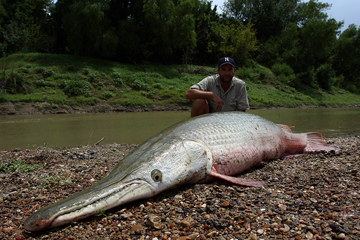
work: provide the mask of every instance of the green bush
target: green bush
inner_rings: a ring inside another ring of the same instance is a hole
[[[315,77],[320,87],[321,87],[326,90],[331,90],[331,88],[334,84],[336,80],[335,77],[335,72],[332,68],[331,64],[327,63],[322,65],[316,70],[315,75]]]
[[[68,64],[70,65],[67,65],[66,69],[69,71],[75,71],[76,69],[74,65]]]
[[[277,63],[273,65],[272,65],[271,69],[273,72],[275,74],[279,76],[279,75],[283,74],[287,76],[293,75],[294,73],[293,69],[288,65],[285,63],[279,64],[281,63]]]
[[[0,103],[8,102],[8,101],[4,94],[3,95],[1,91],[0,94]]]
[[[105,84],[104,83],[100,81],[101,82],[94,83],[93,86],[98,89],[100,90],[103,89],[103,88]]]
[[[38,87],[54,87],[55,85],[56,84],[50,81],[46,81],[42,79],[39,80],[38,79],[36,83]]]
[[[45,69],[47,70],[44,70],[43,74],[45,77],[49,77],[55,74],[54,70],[50,69]]]
[[[163,87],[164,86],[160,83],[155,83],[153,86],[153,88],[158,89],[162,89]]]
[[[351,92],[356,94],[360,93],[359,89],[353,84],[349,85],[348,84],[347,89]]]
[[[90,78],[90,82],[94,82],[96,79],[98,75],[98,74],[99,73],[95,72],[89,75]]]
[[[313,88],[317,88],[318,86],[318,84],[315,77],[315,73],[314,73],[313,69],[310,69],[309,71],[298,74],[297,79],[299,83],[305,84]],[[292,86],[295,87],[297,86]]]
[[[40,74],[44,73],[45,69],[46,68],[40,67],[36,67],[34,70],[34,72]]]
[[[345,79],[346,78],[342,75],[339,76],[335,78],[334,86],[338,88],[342,85]]]
[[[284,75],[286,74],[282,74],[278,76],[278,80],[283,83],[288,83],[291,79],[291,77],[289,76]]]
[[[83,74],[86,75],[88,75],[90,73],[90,69],[88,68],[84,68],[83,70]]]
[[[69,84],[71,80],[68,80],[62,79],[60,80],[59,81],[59,86],[62,90],[63,89],[67,86],[69,85],[67,84]]]
[[[112,97],[113,97],[113,93],[110,91],[107,91],[103,92],[101,96],[102,98],[107,100],[108,99]]]
[[[28,68],[24,67],[21,67],[21,69],[20,67],[18,71],[24,73],[29,73],[30,72]]]
[[[84,96],[90,96],[91,94],[90,89],[91,91],[91,85],[89,82],[81,80],[71,80],[65,88],[64,90],[65,94],[71,97],[83,95]]]
[[[250,68],[244,67],[242,68],[241,68],[236,71],[236,75],[237,75],[241,78],[245,80],[250,79],[251,79],[252,69]]]
[[[146,83],[141,80],[135,80],[132,85],[132,88],[135,90],[148,90],[149,88],[149,87]]]
[[[23,75],[15,72],[11,72],[9,75],[5,74],[0,75],[0,83],[2,87],[5,91],[3,92],[8,92],[14,94],[19,93],[17,94],[22,94],[27,92],[26,83],[26,81]]]
[[[116,79],[121,77],[121,74],[118,72],[113,72],[112,75],[113,78]]]
[[[122,79],[119,77],[120,78],[115,78],[114,81],[114,85],[117,87],[122,87],[123,83]]]

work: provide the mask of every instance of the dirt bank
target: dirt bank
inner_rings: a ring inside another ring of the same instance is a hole
[[[99,113],[122,112],[133,112],[156,111],[190,111],[192,105],[171,105],[167,106],[159,105],[154,105],[145,107],[123,106],[115,107],[105,102],[99,103],[93,106],[88,105],[76,106],[63,105],[51,104],[46,102],[28,103],[14,103],[9,102],[5,103],[0,103],[0,115],[31,115],[54,114],[63,114],[86,113]],[[360,105],[338,106],[315,106],[303,105],[301,106],[297,106],[297,108],[320,108],[343,107],[360,107]],[[251,109],[264,109],[287,108],[285,107],[275,107],[270,107],[256,108],[252,107]]]
[[[30,115],[53,114],[62,114],[85,113],[96,113],[119,112],[132,112],[155,111],[177,111],[190,110],[190,106],[181,106],[175,105],[167,106],[157,105],[145,107],[124,106],[116,107],[104,102],[99,103],[93,106],[88,105],[76,106],[63,105],[51,104],[46,102],[28,103],[12,103],[9,102],[0,104],[0,115]]]
[[[17,150],[0,152],[0,162],[7,165],[0,172],[0,214],[1,218],[0,235],[2,239],[220,239],[360,239],[360,139],[356,135],[348,137],[326,139],[328,144],[343,149],[338,153],[322,153],[306,154],[295,158],[271,161],[265,166],[243,174],[242,177],[263,181],[265,186],[261,188],[247,188],[221,181],[205,184],[186,186],[164,192],[152,198],[138,201],[106,211],[106,215],[90,217],[78,222],[37,233],[28,233],[23,230],[23,223],[26,217],[42,207],[64,198],[93,184],[106,175],[123,156],[129,153],[136,145],[120,144],[93,146],[62,150],[40,148],[21,151]],[[28,165],[39,164],[35,169],[25,172],[25,167],[10,168],[19,161]]]

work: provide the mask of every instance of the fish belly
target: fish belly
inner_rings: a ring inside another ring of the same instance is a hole
[[[208,146],[211,151],[213,159],[213,166],[219,173],[227,175],[234,175],[247,170],[254,166],[262,164],[262,160],[278,158],[286,151],[286,138],[291,133],[286,133],[282,128],[271,122],[256,115],[246,113],[242,113],[221,113],[211,114],[207,117],[194,120],[187,130],[188,138],[198,139]]]

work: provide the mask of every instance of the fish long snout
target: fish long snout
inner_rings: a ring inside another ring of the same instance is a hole
[[[25,220],[24,227],[27,231],[34,232],[63,225],[75,221],[82,219],[122,204],[136,200],[153,196],[155,193],[153,187],[145,181],[139,180],[135,180],[125,184],[117,184],[120,186],[114,186],[114,184],[104,189],[98,190],[98,192],[92,190],[96,190],[97,186],[101,182],[70,197],[41,209],[33,214]]]

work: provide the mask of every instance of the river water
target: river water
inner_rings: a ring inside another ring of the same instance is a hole
[[[0,116],[0,150],[11,150],[15,148],[25,149],[32,147],[44,146],[71,147],[83,145],[92,145],[104,137],[104,139],[100,144],[113,143],[140,143],[164,129],[176,123],[189,118],[190,112],[152,112],[118,113],[78,114],[56,115],[9,116]],[[273,122],[294,126],[293,132],[310,132],[314,131],[322,133],[324,137],[333,137],[351,135],[360,135],[360,108],[311,108],[307,109],[281,109],[259,110],[251,110],[248,112],[259,115]]]

